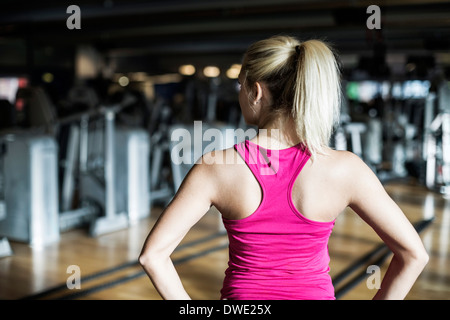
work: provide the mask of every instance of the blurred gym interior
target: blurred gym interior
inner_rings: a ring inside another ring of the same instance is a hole
[[[176,192],[191,165],[170,161],[174,144],[171,134],[178,128],[195,131],[194,121],[201,121],[203,130],[214,128],[225,134],[228,129],[251,129],[244,121],[239,107],[237,78],[245,49],[255,41],[279,34],[291,35],[303,40],[318,38],[328,41],[337,50],[342,74],[343,99],[340,122],[330,142],[331,148],[353,151],[368,164],[417,229],[430,256],[430,261],[406,299],[448,300],[450,296],[450,41],[450,1],[431,0],[355,1],[270,0],[248,1],[203,0],[197,1],[86,0],[66,1],[37,1],[7,0],[1,2],[0,19],[0,299],[161,299],[136,261],[144,240],[158,216]],[[329,245],[331,261],[330,268],[338,299],[370,299],[375,292],[367,286],[367,266],[378,265],[384,273],[391,253],[375,233],[349,208],[337,220]],[[194,299],[218,299],[228,257],[227,239],[217,211],[213,208],[189,233],[172,257],[187,289]],[[81,272],[80,287],[70,287],[70,280],[77,270]],[[218,141],[221,148],[231,147],[237,140]],[[380,14],[367,10],[370,5],[378,6]],[[194,159],[200,155],[193,152],[189,156]]]

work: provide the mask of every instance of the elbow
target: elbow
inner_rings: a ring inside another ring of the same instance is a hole
[[[423,267],[424,268],[427,264],[429,260],[429,256],[425,249],[423,249],[420,254],[417,258],[417,259],[419,262]]]
[[[141,266],[145,268],[147,266],[148,266],[151,259],[147,253],[143,252],[141,252],[140,257],[139,255],[138,261]]]
[[[150,272],[156,268],[160,263],[160,262],[164,260],[164,256],[161,254],[159,254],[150,249],[149,249],[142,251],[138,259],[139,264],[148,272]]]
[[[406,260],[410,264],[414,264],[417,268],[424,269],[427,264],[429,260],[429,256],[427,252],[424,248],[420,248],[413,251],[408,254]]]
[[[158,258],[157,259],[156,255],[149,250],[144,250],[146,251],[142,251],[140,255],[138,260],[140,265],[147,271],[151,270],[153,266],[153,265]]]
[[[416,262],[424,267],[425,267],[429,260],[429,256],[426,250],[422,245],[420,248],[416,249],[413,255],[415,261],[418,261]]]

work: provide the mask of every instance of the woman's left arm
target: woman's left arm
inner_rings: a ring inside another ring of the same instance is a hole
[[[195,164],[184,180],[174,198],[165,209],[159,218],[146,239],[141,253],[138,260],[163,299],[174,300],[181,300],[190,299],[182,284],[181,280],[174,266],[170,257],[172,253],[193,225],[197,223],[211,207],[213,197],[216,191],[215,182],[215,174],[211,171],[214,169],[212,165],[203,163],[199,164]]]
[[[348,179],[348,190],[351,195],[350,206],[357,214],[373,228],[394,254],[390,264],[381,283],[381,287],[373,299],[404,299],[420,274],[428,261],[428,255],[418,234],[401,209],[388,194],[376,176],[359,157],[353,155],[349,161],[349,172],[348,176],[353,175],[354,179]]]

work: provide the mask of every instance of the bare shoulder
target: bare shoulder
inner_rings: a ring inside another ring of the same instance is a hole
[[[384,188],[376,175],[364,161],[358,156],[351,152],[345,151],[333,151],[330,160],[334,160],[334,169],[337,177],[341,183],[340,184],[350,198],[350,203],[357,198],[362,198],[366,199],[368,195],[383,194],[385,193]]]
[[[197,165],[202,172],[208,176],[208,178],[220,185],[221,184],[234,178],[239,175],[239,170],[245,167],[245,163],[233,147],[227,149],[221,150],[217,150],[205,153],[198,162]]]
[[[338,151],[330,149],[326,155],[317,155],[316,161],[313,161],[311,173],[313,173],[315,178],[319,177],[325,187],[333,189],[343,197],[345,197],[350,203],[352,198],[361,191],[371,189],[375,187],[379,187],[380,183],[377,177],[374,173],[358,155],[348,151]]]
[[[340,176],[341,175],[360,174],[366,172],[371,169],[366,165],[362,159],[353,153],[348,151],[340,151],[329,149],[326,155],[321,154],[317,155],[317,164],[323,171],[323,168],[327,168],[327,171],[331,171],[336,175]]]
[[[236,187],[238,184],[243,185],[245,178],[249,173],[247,172],[245,163],[243,160],[233,147],[222,150],[217,150],[205,153],[201,158],[196,165],[199,172],[200,179],[203,180],[204,187],[210,189],[206,191],[211,194],[212,203],[217,206],[223,203],[221,202],[229,202],[233,195],[235,195]]]
[[[365,164],[358,156],[353,153],[349,151],[340,151],[328,149],[325,154],[317,154],[313,161],[310,162],[310,165],[328,174],[332,174],[332,176],[342,174],[348,174],[355,170],[361,170]]]
[[[330,148],[329,154],[330,152],[330,157],[334,160],[340,161],[338,162],[342,164],[345,163],[351,163],[355,164],[359,162],[362,162],[361,158],[359,157],[355,154],[349,151],[345,151],[331,150]]]
[[[233,147],[225,149],[221,150],[215,150],[204,154],[201,159],[201,162],[209,166],[215,170],[219,170],[228,168],[228,169],[234,165],[238,164],[242,164],[244,163],[242,159]]]

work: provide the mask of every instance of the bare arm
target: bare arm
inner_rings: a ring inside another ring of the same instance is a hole
[[[201,218],[210,208],[212,196],[215,191],[212,180],[214,176],[210,174],[211,166],[204,164],[196,164],[191,170],[183,182],[175,197],[163,212],[148,236],[145,242],[139,258],[140,263],[158,291],[163,299],[180,300],[191,299],[184,288],[170,257],[172,253],[193,225],[198,222]]]
[[[424,248],[421,240],[414,228],[396,203],[391,199],[378,179],[372,171],[356,156],[352,156],[352,176],[355,177],[349,185],[350,203],[350,207],[366,222],[370,225],[391,250],[394,254],[390,264],[379,289],[373,299],[404,299],[420,274],[428,261],[428,256]]]

